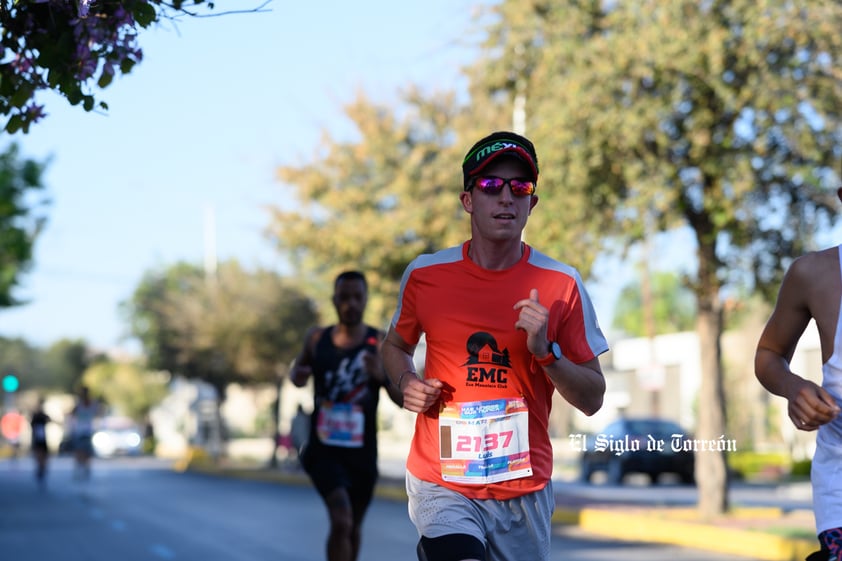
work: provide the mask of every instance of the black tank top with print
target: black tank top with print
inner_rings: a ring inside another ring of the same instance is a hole
[[[364,417],[363,448],[348,448],[349,454],[356,450],[377,456],[376,432],[376,414],[379,398],[381,383],[366,372],[362,355],[364,351],[377,353],[378,331],[369,326],[362,343],[352,348],[346,349],[339,348],[334,345],[331,337],[334,325],[325,329],[316,344],[312,365],[314,386],[314,409],[311,418],[311,427],[310,442],[323,444],[317,433],[319,414],[323,406],[329,407],[333,404],[350,404],[361,409]],[[341,447],[324,444],[333,448]]]

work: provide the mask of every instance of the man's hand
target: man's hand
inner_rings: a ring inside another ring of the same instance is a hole
[[[418,413],[423,413],[426,411],[439,400],[444,385],[440,380],[436,379],[423,380],[419,378],[414,374],[407,372],[400,381],[401,389],[403,396],[403,407],[408,410]]]
[[[305,386],[309,378],[312,374],[312,368],[308,365],[300,365],[297,360],[296,362],[290,371],[290,381],[297,387],[301,387]]]
[[[822,425],[831,421],[840,413],[840,409],[831,395],[825,390],[810,380],[801,379],[792,390],[792,394],[788,401],[788,413],[791,420],[798,429],[805,431],[815,431]]]
[[[549,310],[539,303],[538,290],[534,288],[530,290],[529,298],[518,301],[514,306],[514,310],[520,310],[519,317],[515,324],[515,328],[526,332],[527,336],[527,346],[529,351],[534,355],[538,357],[542,357],[546,356],[548,351],[547,346],[548,342],[547,331],[547,326],[549,318]]]

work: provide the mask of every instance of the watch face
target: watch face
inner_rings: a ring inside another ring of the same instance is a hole
[[[562,354],[560,346],[557,342],[553,341],[550,345],[550,352],[554,357],[557,360],[561,358]]]

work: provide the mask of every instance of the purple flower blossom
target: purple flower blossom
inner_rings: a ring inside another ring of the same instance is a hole
[[[36,123],[46,115],[44,112],[44,106],[35,103],[35,102],[31,102],[26,108],[26,115],[29,121],[33,123]]]
[[[11,63],[12,67],[16,69],[18,73],[23,74],[27,74],[32,70],[33,66],[33,60],[29,53],[18,53],[15,57]]]
[[[80,18],[86,18],[89,12],[91,4],[93,3],[92,0],[77,0],[77,11]]]

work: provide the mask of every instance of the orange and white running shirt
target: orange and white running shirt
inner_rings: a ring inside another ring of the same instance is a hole
[[[394,329],[409,344],[417,344],[423,332],[426,337],[425,378],[441,380],[444,384],[441,403],[418,417],[406,467],[415,477],[451,488],[471,498],[507,499],[543,488],[552,476],[553,454],[547,426],[555,387],[527,348],[525,331],[514,329],[519,314],[513,304],[528,297],[532,288],[537,289],[540,303],[549,309],[548,339],[559,342],[564,356],[576,363],[585,363],[609,349],[599,323],[578,271],[525,245],[522,259],[508,270],[497,271],[482,269],[467,257],[469,243],[417,257],[407,268],[402,278],[397,309],[391,322]]]

